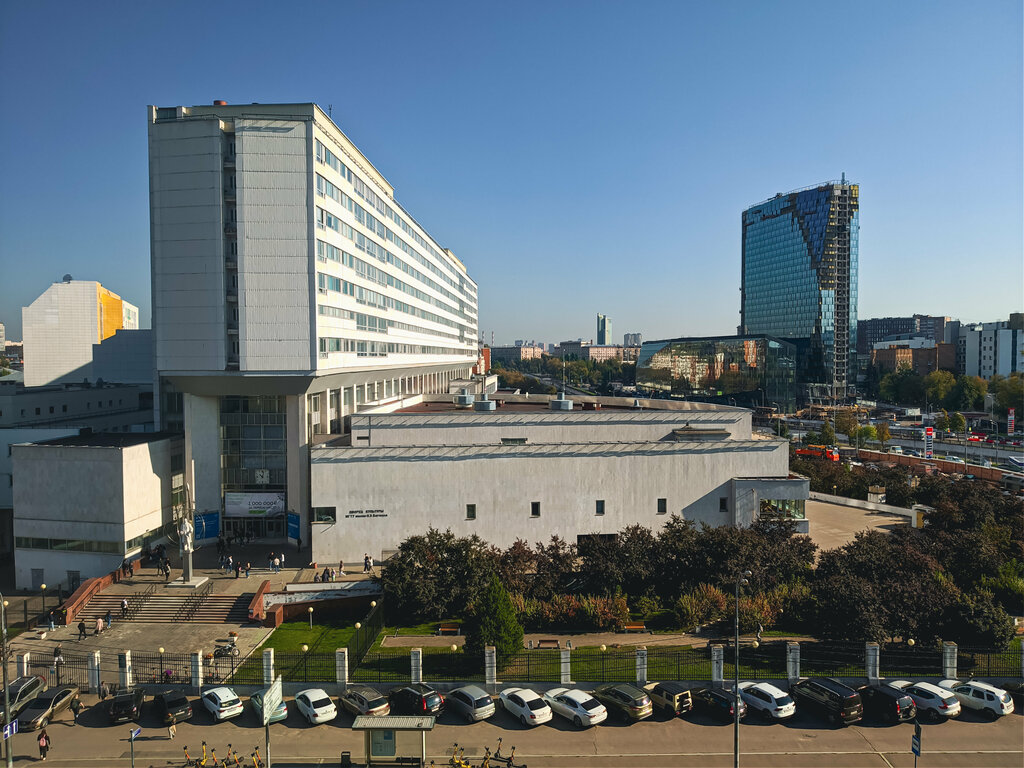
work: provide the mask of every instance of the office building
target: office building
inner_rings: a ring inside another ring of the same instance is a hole
[[[607,345],[611,344],[612,332],[611,320],[602,314],[597,314],[597,345]]]
[[[897,371],[902,367],[910,368],[914,373],[923,376],[937,370],[956,371],[956,345],[936,341],[918,336],[904,339],[893,339],[877,342],[871,352],[871,364],[877,367],[883,372]]]
[[[796,371],[796,347],[787,341],[765,336],[721,336],[674,339],[644,342],[637,362],[636,381],[639,389],[686,399],[756,408],[774,407],[783,412],[795,412],[797,402]]]
[[[952,342],[946,336],[946,327],[952,320],[948,317],[932,316],[917,314],[907,317],[871,318],[857,321],[857,353],[869,355],[877,343],[895,335],[916,335],[939,342]]]
[[[77,281],[66,275],[64,280],[53,284],[29,306],[22,309],[24,355],[25,359],[25,385],[31,387],[65,383],[77,383],[93,379],[93,346],[112,336],[120,329],[138,329],[139,309],[95,281]]]
[[[6,347],[6,340],[5,327],[3,323],[0,323],[0,354],[2,354]]]
[[[639,347],[643,344],[642,333],[624,333],[623,346],[626,347]]]
[[[272,539],[308,537],[310,445],[345,430],[345,419],[360,410],[392,410],[412,395],[447,392],[451,381],[468,378],[478,360],[477,286],[453,252],[441,246],[395,199],[394,188],[323,110],[314,104],[232,105],[217,101],[213,105],[148,108],[153,322],[157,372],[182,397],[185,461],[197,513],[220,515],[223,533],[246,532]]]
[[[114,384],[58,385],[43,387],[25,387],[15,375],[0,377],[0,428],[44,427],[86,429],[98,432],[141,432],[153,430],[152,383],[130,385]]]
[[[540,360],[544,353],[543,348],[527,344],[517,345],[513,346],[501,346],[489,348],[490,360],[500,362],[520,362],[528,360]]]
[[[797,349],[797,381],[803,388],[803,399],[841,400],[854,394],[856,379],[858,245],[859,220],[859,186],[844,179],[774,196],[749,208],[742,213],[741,335],[768,335],[791,342]]]
[[[976,324],[965,324],[961,326],[958,341],[958,364],[960,373],[987,379],[997,375],[1007,377],[1012,374],[1024,371],[1024,313],[1013,313],[1008,320],[995,322]]]

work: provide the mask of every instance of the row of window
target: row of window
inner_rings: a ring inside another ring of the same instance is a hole
[[[359,356],[382,357],[393,354],[432,355],[456,355],[465,356],[471,353],[464,349],[390,342],[357,340],[331,337],[319,337],[319,350],[322,355],[334,352],[355,353]]]
[[[125,543],[121,541],[72,540],[28,537],[15,537],[15,547],[23,549],[30,549],[51,550],[75,552],[91,552],[107,554],[123,554],[125,550]]]
[[[477,508],[476,504],[466,504],[466,520],[474,520],[477,518]],[[541,517],[541,502],[532,500],[530,510],[530,517]],[[667,514],[667,498],[659,498],[657,501],[657,514],[662,515]],[[601,499],[595,501],[595,516],[605,516],[605,500]]]
[[[114,400],[108,400],[106,407],[102,401],[96,401],[96,407],[100,409],[107,407],[114,407]],[[42,415],[42,407],[34,407],[34,415],[38,416]],[[61,404],[61,413],[68,413],[68,408],[67,404]],[[48,414],[55,414],[55,406],[50,405],[48,408]],[[92,404],[92,400],[85,403],[86,410],[91,410]],[[26,409],[20,409],[20,416],[23,417],[26,415]],[[118,399],[118,406],[123,406],[123,399]],[[0,419],[4,415],[0,410]]]
[[[437,260],[452,269],[445,257],[421,236],[381,198],[366,184],[348,169],[342,161],[320,142],[316,140],[316,159],[330,167],[353,186],[355,192],[374,207],[377,211],[396,224],[421,247]],[[406,252],[433,273],[468,297],[475,299],[476,293],[462,278],[457,271],[453,270],[454,279],[416,251],[388,228],[384,235],[389,241],[397,244]]]
[[[393,329],[426,334],[436,337],[443,337],[457,341],[461,340],[460,336],[393,320],[382,318],[332,306],[320,304],[318,308],[318,314],[322,316],[356,321],[356,329],[385,334]]]

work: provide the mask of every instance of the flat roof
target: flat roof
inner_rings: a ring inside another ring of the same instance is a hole
[[[129,447],[181,436],[180,434],[168,432],[128,433],[110,433],[105,432],[74,435],[35,442],[31,445],[74,447]]]
[[[355,718],[351,729],[359,731],[378,730],[413,731],[429,731],[433,729],[435,722],[435,716],[409,716],[387,715],[380,716],[360,715]]]

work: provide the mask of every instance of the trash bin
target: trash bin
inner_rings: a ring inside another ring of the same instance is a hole
[[[340,757],[340,768],[351,768],[352,764],[351,757],[351,753],[348,751],[342,751]]]

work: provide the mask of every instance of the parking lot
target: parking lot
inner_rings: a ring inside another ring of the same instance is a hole
[[[612,719],[589,730],[578,730],[562,718],[528,730],[501,710],[491,720],[470,725],[446,712],[427,736],[428,758],[446,766],[453,742],[465,746],[465,757],[478,764],[486,746],[493,750],[501,736],[505,752],[515,745],[517,762],[543,768],[562,766],[567,768],[628,766],[656,768],[732,765],[733,727],[694,713],[668,721],[663,714],[628,726]],[[910,747],[912,724],[882,725],[869,720],[846,728],[832,728],[814,714],[799,712],[793,719],[775,725],[752,719],[740,727],[742,766],[858,768],[862,766],[897,768],[914,765]],[[921,766],[1018,767],[1024,762],[1024,717],[1017,712],[992,723],[970,712],[948,722],[923,725]],[[258,744],[263,751],[263,730],[247,703],[243,716],[217,725],[193,696],[193,719],[178,726],[177,738],[171,741],[148,704],[140,724],[142,733],[135,745],[135,766],[152,768],[183,765],[183,745],[195,756],[204,739],[222,761],[228,743],[244,757]],[[128,725],[107,726],[105,713],[93,697],[85,697],[88,708],[74,727],[68,714],[47,728],[53,744],[47,764],[59,767],[129,765]],[[348,750],[357,762],[362,759],[363,735],[351,731],[352,717],[344,712],[329,724],[310,726],[293,712],[286,721],[271,726],[274,766],[337,765],[341,750]],[[35,737],[29,732],[14,736],[16,765],[36,763]]]

